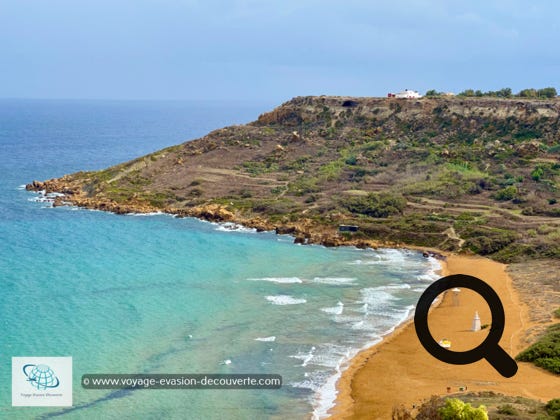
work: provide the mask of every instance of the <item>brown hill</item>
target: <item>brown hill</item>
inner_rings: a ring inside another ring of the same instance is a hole
[[[261,116],[253,123],[216,130],[203,137],[97,172],[81,172],[45,182],[34,181],[27,189],[63,192],[67,196],[57,199],[56,205],[66,202],[118,212],[161,210],[181,215],[190,215],[213,220],[232,220],[260,228],[296,234],[298,242],[320,242],[330,245],[345,243],[368,245],[369,241],[471,251],[503,261],[521,260],[525,257],[560,257],[560,205],[557,201],[560,176],[560,101],[481,98],[394,99],[334,97],[298,97]],[[340,224],[360,226],[358,232],[337,232]]]

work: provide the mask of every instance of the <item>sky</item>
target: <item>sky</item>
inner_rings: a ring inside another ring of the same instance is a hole
[[[490,90],[511,87],[515,92],[528,87],[560,87],[557,82],[560,74],[560,55],[556,46],[560,45],[560,1],[479,0],[460,1],[452,0],[141,0],[0,0],[0,98],[206,100],[256,100],[279,101],[302,95],[381,96],[407,88],[424,92],[429,89],[458,92],[467,88]]]

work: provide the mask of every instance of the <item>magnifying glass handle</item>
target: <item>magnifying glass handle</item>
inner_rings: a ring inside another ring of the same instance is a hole
[[[486,353],[485,358],[503,377],[509,378],[515,375],[518,369],[517,363],[515,361],[504,349],[499,346],[497,346],[492,349]]]

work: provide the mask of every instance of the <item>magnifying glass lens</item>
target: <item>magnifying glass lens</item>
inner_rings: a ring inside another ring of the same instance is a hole
[[[485,299],[473,290],[465,289],[449,290],[439,294],[433,304],[434,308],[430,312],[428,316],[428,327],[433,338],[443,347],[451,351],[462,352],[474,349],[484,342],[488,335],[492,321],[491,311]]]

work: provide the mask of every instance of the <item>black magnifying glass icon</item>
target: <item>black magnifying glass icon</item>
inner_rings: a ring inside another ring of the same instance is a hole
[[[415,311],[414,322],[417,335],[422,345],[432,356],[446,363],[460,365],[473,363],[484,358],[503,376],[507,378],[514,376],[519,368],[516,363],[498,343],[503,333],[505,322],[504,308],[496,292],[486,283],[480,279],[472,276],[461,274],[456,274],[444,277],[431,284],[420,297]],[[470,289],[481,295],[486,301],[491,311],[492,323],[487,337],[480,345],[468,351],[458,352],[445,349],[432,337],[428,325],[428,313],[432,303],[441,292],[456,287],[461,287]]]

